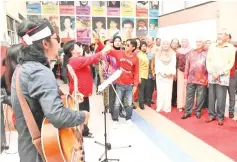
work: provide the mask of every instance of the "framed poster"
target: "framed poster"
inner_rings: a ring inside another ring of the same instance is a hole
[[[108,1],[107,4],[107,15],[110,16],[120,16],[120,1]]]
[[[74,15],[74,1],[59,1],[60,14],[67,15]]]

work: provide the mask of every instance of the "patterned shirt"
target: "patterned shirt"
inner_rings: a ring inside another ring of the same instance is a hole
[[[206,67],[206,62],[207,52],[203,50],[202,51],[194,50],[190,52],[188,57],[186,61],[185,69],[184,78],[188,80],[188,83],[200,84],[201,85],[206,86],[208,82],[208,73]]]
[[[176,64],[178,64],[177,67],[181,72],[184,72],[185,70],[185,65],[188,53],[187,54],[183,54],[177,53],[177,55],[176,55],[178,63]]]
[[[114,57],[108,56],[104,56],[104,57],[99,64],[99,73],[101,78],[102,76],[104,80],[105,78],[105,80],[109,78],[116,70],[117,69],[116,65],[116,61]]]

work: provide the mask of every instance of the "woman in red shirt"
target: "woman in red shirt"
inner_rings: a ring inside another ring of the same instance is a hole
[[[64,58],[64,62],[72,67],[77,77],[78,81],[78,91],[82,94],[84,95],[84,99],[82,103],[79,104],[79,107],[80,111],[85,110],[89,112],[90,110],[89,100],[89,96],[92,94],[93,80],[92,73],[91,75],[90,65],[98,63],[102,56],[102,52],[100,52],[92,56],[86,56],[88,57],[83,56],[83,51],[82,47],[80,43],[77,43],[73,40],[68,42],[64,45],[64,54],[65,54]],[[72,94],[74,90],[74,81],[71,75],[68,72],[69,80],[69,93]],[[87,125],[85,125],[84,128],[83,132],[83,136],[93,138],[92,133],[89,132],[89,129]]]

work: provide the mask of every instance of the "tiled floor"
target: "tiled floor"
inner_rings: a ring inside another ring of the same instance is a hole
[[[113,147],[125,146],[132,145],[132,148],[113,149],[108,152],[108,158],[118,158],[122,162],[195,162],[193,161],[202,162],[233,162],[233,161],[212,147],[202,141],[156,112],[148,108],[144,110],[137,109],[134,113],[133,118],[134,127],[129,127],[126,125],[124,120],[120,120],[119,129],[113,129],[111,124],[112,124],[111,118],[108,114],[108,139],[112,146]],[[102,112],[103,111],[102,96],[93,94],[90,98],[91,118],[88,125],[95,137],[94,139],[84,139],[85,143],[86,159],[87,162],[97,162],[101,155],[104,151],[104,147],[98,145],[94,142],[97,141],[104,143],[104,120]],[[0,155],[0,162],[19,162],[18,154],[11,155],[4,153]],[[10,149],[6,152],[13,153],[17,151],[17,132],[11,132]],[[66,85],[61,85],[63,90],[67,91]],[[9,137],[7,133],[7,135],[7,140]],[[189,147],[194,146],[196,147]]]
[[[147,161],[152,162],[156,162],[160,161],[165,162],[171,162],[169,158],[155,145],[153,143],[134,123],[134,127],[128,127],[125,122],[125,120],[120,121],[118,129],[113,129],[111,124],[112,122],[111,117],[107,114],[108,120],[108,139],[111,144],[115,149],[110,150],[108,153],[108,158],[118,158],[122,162],[132,162],[130,161],[138,162],[142,162]],[[100,157],[104,151],[104,147],[98,145],[94,142],[97,141],[104,143],[104,117],[102,113],[103,109],[101,95],[94,95],[90,98],[91,102],[91,118],[89,126],[95,137],[94,139],[85,139],[86,162],[96,162]],[[4,153],[0,157],[0,162],[19,162],[19,158],[18,154],[11,155]],[[11,153],[17,151],[17,132],[11,132],[10,148],[7,152]],[[133,146],[129,148],[117,148],[115,147],[120,147],[127,146],[129,145]],[[8,139],[8,133],[7,136]]]

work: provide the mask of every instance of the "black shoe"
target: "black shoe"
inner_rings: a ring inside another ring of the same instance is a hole
[[[178,104],[174,103],[173,102],[172,107],[177,107],[177,105]]]
[[[147,106],[150,107],[152,106],[151,103],[147,103]]]
[[[132,106],[134,110],[135,109],[138,108],[134,105]]]
[[[229,112],[229,118],[234,118],[234,113],[233,112]]]
[[[140,109],[144,110],[145,109],[144,105],[139,105]]]
[[[201,118],[201,114],[195,114],[195,115],[199,120]]]
[[[190,115],[192,114],[185,114],[180,118],[182,119],[186,119],[192,116]]]
[[[94,138],[93,134],[89,132],[88,134],[84,134],[83,137],[88,138]]]

